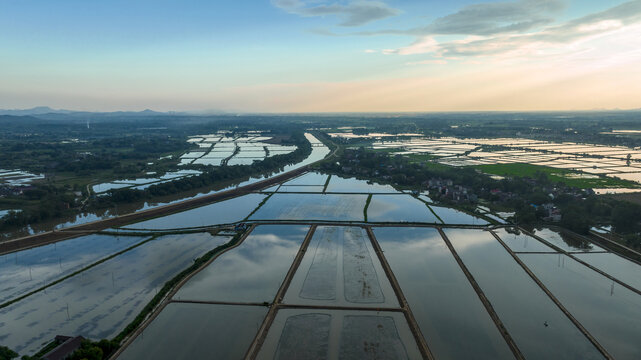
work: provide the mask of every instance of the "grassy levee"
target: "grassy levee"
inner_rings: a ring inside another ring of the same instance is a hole
[[[331,179],[332,175],[330,174],[327,178],[325,183],[324,186],[322,193],[326,193],[327,188]]]
[[[276,192],[272,192],[267,196],[258,204],[256,208],[251,211],[242,221],[249,221],[247,220],[262,207],[269,199],[269,198],[273,196]]]
[[[363,212],[364,218],[364,222],[368,222],[368,217],[367,212],[373,195],[371,194],[369,194],[364,207]]]
[[[474,167],[485,173],[495,175],[511,177],[527,177],[536,178],[538,174],[543,173],[552,181],[562,183],[568,186],[579,188],[611,188],[615,187],[626,188],[641,188],[641,185],[635,182],[602,176],[598,176],[591,174],[587,174],[577,171],[555,168],[524,163],[512,163],[508,164],[496,164],[478,165]],[[587,175],[595,178],[581,178],[580,175]]]
[[[118,231],[104,230],[96,232],[96,234],[104,235],[117,236],[149,236],[153,235],[158,236],[172,235],[187,234],[200,233],[208,231],[210,232],[219,230],[222,228],[226,227],[225,223],[220,225],[215,225],[203,227],[189,228],[172,229],[162,230],[146,229],[142,229],[135,231],[126,231],[120,232]],[[213,232],[212,235],[216,235]]]
[[[429,210],[435,217],[436,218],[442,223],[440,224],[444,224],[444,222],[436,213],[426,201],[418,197],[415,197],[415,198],[424,203]]]

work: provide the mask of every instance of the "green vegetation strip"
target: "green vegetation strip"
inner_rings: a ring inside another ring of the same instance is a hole
[[[430,205],[425,202],[425,204],[427,207],[438,220],[443,224],[445,224],[445,222],[440,218],[441,217],[437,215],[431,207]]]
[[[627,188],[640,188],[641,186],[635,182],[602,176],[597,176],[576,171],[522,163],[513,163],[509,164],[497,164],[479,165],[475,167],[485,173],[490,174],[511,177],[527,177],[536,178],[543,173],[550,181],[562,183],[568,186],[580,188],[610,188],[614,187]],[[589,176],[582,179],[581,176]]]
[[[35,354],[30,358],[33,359],[39,359],[50,351],[54,349],[59,345],[61,345],[56,341],[54,340],[42,348]]]
[[[366,222],[368,221],[368,217],[367,213],[368,209],[369,206],[373,195],[371,194],[369,194],[365,205],[363,210],[364,216],[364,221]]]
[[[324,186],[323,193],[327,192],[326,191],[332,176],[331,173],[327,178],[325,183]]]
[[[153,312],[156,307],[173,288],[185,278],[195,271],[196,271],[215,256],[225,250],[236,245],[242,237],[245,232],[239,232],[234,236],[230,242],[219,246],[194,261],[194,263],[170,280],[165,283],[163,287],[143,309],[133,321],[128,324],[126,328],[111,341],[119,344],[123,339],[135,331],[142,323],[149,314]]]
[[[407,157],[410,163],[415,163],[424,164],[427,168],[434,169],[444,169],[448,170],[452,168],[452,166],[439,163],[436,161],[442,157],[440,157],[428,154],[409,154],[403,156]]]
[[[396,147],[398,148],[389,148],[375,149],[371,149],[375,152],[384,153],[388,153],[401,152],[405,150],[401,147]],[[372,144],[367,144],[368,146]]]
[[[233,225],[229,225],[222,224],[220,225],[214,225],[210,227],[208,225],[205,230],[203,227],[193,228],[186,228],[166,230],[141,229],[138,231],[128,231],[124,232],[112,231],[98,231],[97,234],[115,236],[133,236],[137,237],[146,236],[161,236],[172,235],[191,234],[196,233],[209,232],[213,235],[218,235],[213,233],[214,232],[222,229],[222,228],[231,226]]]
[[[130,247],[106,257],[81,269],[34,290],[14,299],[4,303],[0,305],[0,309],[4,308],[12,304],[22,300],[34,294],[46,289],[59,283],[80,273],[92,268],[109,260],[133,249],[157,238],[159,236],[153,236],[146,240],[140,242],[131,246]]]
[[[434,211],[429,205],[426,201],[417,196],[415,196],[413,197],[420,201],[424,203],[433,215],[443,224],[444,224],[444,222]]]
[[[271,193],[262,200],[254,210],[250,213],[242,220],[243,222],[246,221],[256,212],[264,205],[275,192],[274,192],[272,193]]]

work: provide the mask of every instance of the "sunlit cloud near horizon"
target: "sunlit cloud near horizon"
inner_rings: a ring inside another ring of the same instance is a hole
[[[313,112],[487,111],[631,109],[641,108],[641,1],[543,0],[468,1],[398,0],[377,1],[275,0],[237,2],[118,0],[101,3],[78,1],[0,1],[0,108],[26,108],[38,106],[94,111],[139,110],[149,108],[160,111]]]

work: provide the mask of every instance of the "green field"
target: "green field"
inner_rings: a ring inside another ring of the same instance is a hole
[[[450,169],[453,168],[449,165],[442,164],[434,160],[441,158],[441,157],[428,154],[409,154],[404,156],[409,159],[410,163],[414,163],[423,164],[427,167],[433,169]]]
[[[481,171],[488,174],[512,177],[530,177],[535,178],[538,173],[544,173],[552,182],[559,182],[569,186],[580,188],[641,188],[641,184],[635,182],[606,177],[582,178],[578,177],[585,175],[592,177],[592,175],[570,170],[553,168],[522,163],[514,163],[510,164],[492,164],[475,166]]]

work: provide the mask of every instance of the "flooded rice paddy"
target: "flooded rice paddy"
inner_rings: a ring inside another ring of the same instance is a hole
[[[633,287],[640,291],[641,291],[641,266],[634,262],[612,253],[595,253],[593,254],[588,253],[584,254],[574,254],[575,257],[584,262]]]
[[[207,357],[212,354],[226,358],[243,358],[250,351],[259,358],[342,358],[351,359],[370,358],[417,359],[429,352],[437,359],[514,358],[517,351],[529,359],[566,358],[594,359],[605,357],[571,318],[575,319],[610,354],[619,359],[637,359],[641,354],[638,342],[641,295],[574,260],[571,255],[638,290],[641,267],[582,238],[565,236],[552,229],[538,229],[534,236],[502,227],[496,228],[486,220],[458,210],[437,205],[385,185],[309,172],[287,182],[245,196],[126,226],[130,231],[150,234],[136,237],[94,235],[81,237],[0,257],[3,296],[8,300],[39,288],[32,284],[70,277],[0,309],[0,343],[30,355],[57,335],[81,335],[94,339],[114,337],[131,321],[164,284],[200,256],[231,239],[206,232],[163,236],[144,242],[159,230],[204,231],[198,227],[242,222],[255,225],[242,241],[205,265],[178,288],[155,319],[127,344],[119,359],[131,359],[149,356],[160,359]],[[112,255],[116,256],[74,275],[76,271]],[[540,284],[554,294],[551,298]]]
[[[337,221],[364,221],[364,207],[366,203],[368,195],[364,194],[305,194],[275,193],[248,220],[314,220]]]
[[[586,267],[565,255],[559,254],[518,254],[523,261],[543,283],[577,319],[599,342],[613,356],[617,359],[639,359],[641,355],[641,343],[638,338],[641,333],[641,296]]]
[[[600,359],[604,358],[599,352],[561,310],[528,275],[494,237],[486,231],[463,229],[446,229],[445,233],[465,265],[472,274],[519,348],[527,359]]]
[[[133,189],[142,190],[157,184],[168,182],[193,176],[201,174],[201,171],[195,170],[180,170],[182,171],[168,172],[163,175],[158,177],[142,178],[117,180],[110,182],[93,185],[91,190],[96,194],[100,194],[105,193],[110,190],[125,188],[129,188]]]
[[[305,186],[309,185],[324,186],[327,181],[329,175],[316,172],[309,172],[286,182],[282,185],[298,185]]]
[[[506,245],[514,252],[548,252],[552,253],[556,252],[555,250],[539,241],[539,240],[522,232],[516,232],[515,230],[507,228],[501,228],[494,231]]]
[[[347,193],[398,193],[398,191],[389,185],[383,185],[362,180],[358,180],[353,178],[345,178],[338,176],[332,176],[327,187],[326,192]]]
[[[300,193],[305,193],[309,192],[316,193],[322,193],[326,187],[322,186],[308,185],[307,186],[299,185],[281,185],[281,186],[274,190],[281,193],[285,192]]]
[[[0,309],[0,342],[22,354],[33,354],[57,335],[64,334],[81,335],[88,338],[97,339],[112,337],[125,328],[152,298],[165,282],[192,263],[194,259],[228,241],[227,237],[212,237],[209,233],[165,236],[150,241],[13,304]]]
[[[222,301],[227,302],[268,303],[272,302],[284,278],[301,246],[310,226],[265,225],[258,227],[237,247],[223,254],[211,264],[195,275],[172,297],[177,300]]]
[[[145,237],[123,236],[90,235],[75,238],[48,245],[33,248],[7,254],[0,255],[0,304],[25,294],[81,269],[103,258],[128,248],[144,240]]]
[[[46,177],[42,174],[35,174],[20,170],[8,170],[0,169],[0,186],[5,186],[18,187],[27,186],[36,181],[44,179]]]
[[[256,359],[418,359],[422,357],[417,345],[402,313],[396,312],[388,312],[333,310],[282,309],[278,311],[276,318]]]
[[[452,208],[443,207],[431,205],[429,206],[434,213],[444,224],[463,225],[486,225],[489,223],[485,220],[480,218]]]
[[[156,359],[160,360],[217,358],[222,359],[240,359],[244,356],[267,312],[267,307],[211,304],[169,303],[160,314],[128,348],[120,355],[118,359]]]
[[[399,307],[398,302],[391,286],[381,266],[368,237],[363,228],[357,227],[330,227],[318,226],[286,294],[283,303],[290,304],[326,305],[388,307]]]
[[[432,228],[394,227],[377,228],[374,233],[405,296],[431,351],[437,359],[467,359],[474,358],[509,359],[513,357],[507,345],[437,230]]]
[[[371,222],[413,222],[436,223],[442,223],[425,203],[409,195],[373,195],[370,203],[367,209],[368,221]]]
[[[548,228],[535,229],[537,230],[533,233],[542,238],[548,242],[558,247],[564,251],[571,252],[604,252],[604,249],[584,239],[575,236],[573,237]]]
[[[238,197],[178,213],[126,226],[125,228],[136,229],[149,229],[156,230],[163,229],[184,228],[201,227],[222,224],[233,223],[241,221],[265,199],[267,195],[261,194],[249,194],[244,196]]]
[[[268,142],[272,137],[255,134],[241,134],[231,135],[225,132],[220,132],[215,134],[190,136],[188,142],[195,144],[200,148],[196,151],[189,151],[181,156],[181,165],[197,164],[214,166],[229,165],[250,165],[255,161],[260,161],[272,156],[291,153],[297,149],[297,146],[274,144]]]
[[[618,146],[610,146],[590,144],[564,143],[558,143],[520,138],[487,139],[438,138],[424,138],[414,137],[409,139],[397,140],[388,140],[382,139],[372,143],[372,149],[398,150],[394,154],[427,154],[439,157],[437,162],[452,166],[469,166],[495,164],[523,163],[577,171],[585,176],[598,175],[641,183],[641,149]],[[627,164],[628,156],[631,162]]]

